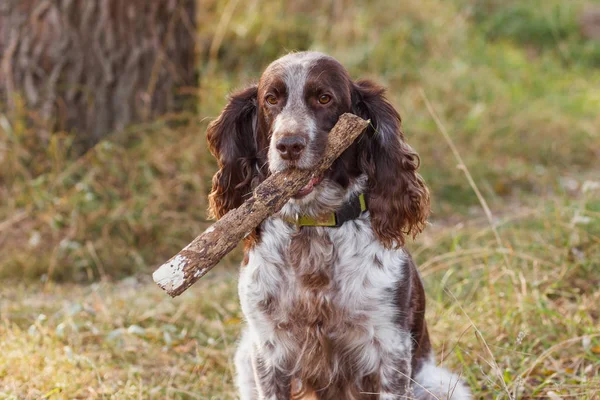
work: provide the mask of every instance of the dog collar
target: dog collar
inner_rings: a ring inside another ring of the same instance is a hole
[[[328,213],[318,217],[313,217],[305,215],[299,215],[295,218],[286,218],[285,221],[298,226],[307,226],[336,227],[340,227],[344,222],[358,218],[363,213],[367,210],[367,198],[365,194],[361,193],[362,194],[354,195],[336,212]]]

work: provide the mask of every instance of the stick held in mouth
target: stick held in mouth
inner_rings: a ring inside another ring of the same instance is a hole
[[[368,126],[369,122],[352,114],[347,113],[342,115],[329,134],[327,149],[321,161],[314,170],[291,169],[271,175],[255,189],[252,197],[247,200],[239,207],[229,212],[207,229],[167,262],[160,266],[153,274],[154,281],[172,297],[178,296],[209,271],[245,237],[251,233],[264,219],[280,210],[286,202],[310,182],[312,178],[321,174],[341,155]]]

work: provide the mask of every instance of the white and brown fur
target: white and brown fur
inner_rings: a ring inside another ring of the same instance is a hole
[[[429,211],[429,193],[417,172],[419,157],[405,142],[400,127],[400,117],[384,96],[384,89],[369,81],[352,81],[344,68],[333,58],[315,51],[288,54],[274,62],[264,72],[258,84],[234,94],[220,116],[209,126],[207,135],[211,150],[218,159],[220,169],[213,179],[213,190],[210,197],[212,214],[218,218],[241,203],[254,187],[270,173],[292,167],[311,169],[322,155],[329,131],[343,112],[351,112],[371,121],[372,125],[334,164],[309,194],[290,200],[278,214],[269,218],[247,239],[239,283],[239,293],[243,312],[247,321],[235,358],[238,388],[242,400],[259,399],[470,399],[470,393],[457,376],[435,365],[425,320],[425,294],[415,264],[403,246],[406,235],[416,235],[424,228]],[[286,221],[297,214],[316,216],[335,211],[352,195],[360,192],[369,194],[368,212],[338,227],[298,227]]]

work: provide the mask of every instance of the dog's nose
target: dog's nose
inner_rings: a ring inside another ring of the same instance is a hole
[[[282,138],[277,142],[276,147],[281,157],[285,160],[297,160],[300,156],[304,150],[306,146],[306,141],[303,137],[299,136],[287,136]]]

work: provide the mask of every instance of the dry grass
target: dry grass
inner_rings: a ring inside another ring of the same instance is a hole
[[[143,398],[232,398],[230,353],[240,322],[239,311],[231,276],[223,273],[209,278],[195,291],[172,301],[146,279],[143,283],[133,277],[117,282],[101,282],[90,286],[58,285],[20,287],[3,291],[2,322],[0,329],[0,346],[3,350],[0,359],[0,398]],[[199,293],[205,301],[197,301]]]
[[[355,77],[370,76],[387,85],[391,99],[403,116],[406,136],[423,158],[422,172],[433,192],[433,223],[410,248],[420,265],[428,293],[428,320],[440,361],[463,376],[479,398],[528,399],[594,399],[600,397],[600,270],[600,196],[597,161],[600,156],[600,71],[600,46],[581,37],[576,21],[586,1],[409,0],[395,5],[382,1],[350,5],[340,0],[287,2],[254,0],[249,2],[202,0],[200,47],[206,62],[201,64],[200,115],[170,115],[151,124],[133,127],[102,142],[80,160],[73,157],[69,134],[58,132],[47,143],[22,122],[32,116],[23,105],[14,115],[0,115],[0,297],[0,399],[43,398],[233,398],[231,355],[242,322],[235,287],[236,253],[179,299],[171,300],[148,280],[152,267],[171,256],[206,226],[206,196],[215,164],[207,151],[203,132],[208,120],[218,115],[227,92],[256,77],[268,62],[287,50],[313,48],[337,56]],[[424,102],[423,91],[473,179],[470,185]],[[481,198],[490,206],[487,217],[481,209]]]
[[[600,314],[596,305],[600,303],[600,275],[597,270],[600,260],[600,204],[597,200],[599,191],[589,191],[571,202],[550,202],[496,223],[506,247],[499,249],[490,228],[476,222],[467,226],[462,223],[432,228],[412,249],[420,263],[428,294],[428,319],[438,358],[443,364],[461,373],[480,398],[554,398],[593,399],[600,395]],[[233,399],[232,372],[232,353],[242,323],[235,288],[235,270],[223,268],[207,277],[179,298],[170,299],[143,275],[118,281],[107,280],[88,286],[68,284],[20,284],[10,289],[4,288],[1,308],[0,345],[3,351],[0,361],[0,398],[72,398],[76,397]]]

